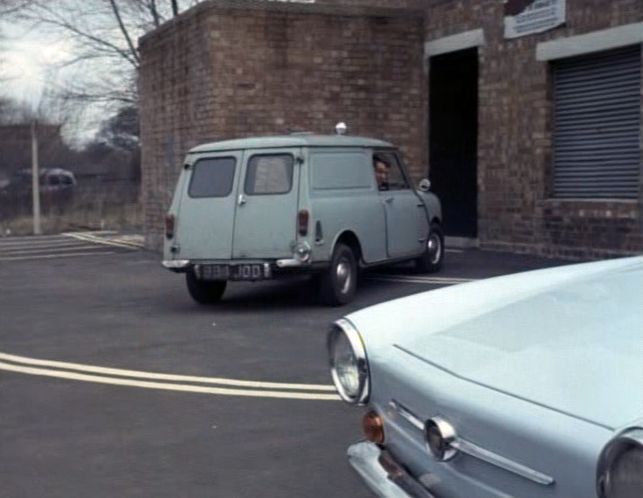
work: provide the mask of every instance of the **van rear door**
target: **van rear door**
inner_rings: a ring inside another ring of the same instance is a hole
[[[236,216],[233,245],[233,259],[259,259],[292,257],[292,245],[296,239],[296,220],[298,205],[299,165],[297,161],[300,149],[268,149],[247,151],[244,155],[244,166],[238,187]]]
[[[180,257],[195,260],[226,260],[232,257],[232,242],[235,210],[236,206],[235,199],[242,156],[240,151],[228,151],[199,157],[190,167],[190,174],[185,186],[178,214],[177,231],[177,240],[180,246]]]

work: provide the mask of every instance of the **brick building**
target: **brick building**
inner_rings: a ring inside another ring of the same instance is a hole
[[[158,248],[161,242],[162,218],[169,204],[184,153],[197,143],[234,137],[285,133],[289,130],[331,131],[337,121],[347,121],[350,133],[382,138],[400,145],[415,178],[429,176],[444,205],[446,234],[474,239],[482,247],[575,258],[610,256],[643,252],[642,74],[643,4],[640,0],[387,0],[328,0],[298,3],[214,0],[199,5],[140,40],[142,67],[140,77],[143,159],[143,196],[148,246]]]

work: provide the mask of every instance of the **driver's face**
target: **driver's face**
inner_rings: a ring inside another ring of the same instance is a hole
[[[375,165],[375,174],[378,185],[385,185],[389,180],[389,167],[385,163],[377,161]]]

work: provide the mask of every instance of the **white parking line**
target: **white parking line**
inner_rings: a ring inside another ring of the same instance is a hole
[[[140,235],[119,235],[119,236],[108,239],[111,240],[115,240],[122,243],[131,245],[137,248],[144,248],[145,246],[144,237]]]
[[[73,245],[52,248],[50,247],[43,247],[19,248],[5,249],[0,246],[0,258],[7,256],[31,255],[36,256],[42,254],[46,254],[53,255],[52,250],[57,254],[63,254],[69,251],[82,251],[87,250],[94,251],[106,249],[103,246],[97,245],[79,244],[77,243]]]
[[[244,388],[263,389],[297,390],[314,391],[334,392],[334,387],[329,385],[315,384],[305,384],[253,381],[215,377],[205,377],[169,374],[121,369],[95,366],[91,365],[38,359],[4,353],[0,353],[0,360],[28,366],[34,366],[77,371],[87,373],[152,380],[161,380],[175,382],[191,382],[205,384],[214,384]]]
[[[0,237],[0,241],[15,241],[19,242],[22,241],[26,242],[31,241],[50,240],[56,238],[61,238],[61,235],[38,235],[16,236],[13,235],[5,237]]]
[[[23,260],[46,259],[51,259],[64,258],[84,256],[93,255],[100,255],[115,254],[115,251],[96,251],[94,250],[90,252],[79,252],[75,253],[55,254],[33,255],[22,256],[0,257],[0,261],[16,261]]]
[[[116,254],[115,248],[135,251],[143,248],[140,235],[124,235],[120,236],[114,231],[102,231],[100,232],[72,232],[59,235],[15,237],[0,238],[0,262],[20,261],[29,260],[67,258],[93,255]]]
[[[63,371],[13,365],[0,361],[0,370],[32,375],[103,384],[161,390],[233,396],[288,399],[336,401],[340,399],[337,395],[331,394],[258,390],[221,388],[179,384],[170,384],[157,382],[141,381],[103,376],[81,374]]]
[[[89,233],[75,232],[70,232],[62,235],[84,241],[89,242],[133,250],[140,249],[143,245],[129,241],[124,241],[116,239],[114,240],[95,236]]]
[[[57,237],[49,240],[45,240],[41,239],[32,241],[27,240],[17,241],[0,239],[0,249],[8,248],[9,249],[16,247],[20,248],[21,247],[45,247],[62,246],[72,244],[79,244],[79,241],[75,240],[71,240],[68,238]]]
[[[417,276],[395,275],[374,274],[366,277],[367,279],[385,281],[407,283],[418,283],[440,285],[455,285],[474,281],[477,279],[472,279],[456,277],[427,277]]]

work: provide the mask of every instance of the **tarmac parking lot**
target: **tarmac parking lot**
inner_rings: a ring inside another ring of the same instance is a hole
[[[347,407],[336,398],[326,366],[325,335],[329,324],[349,312],[393,298],[486,277],[561,264],[562,261],[473,250],[448,250],[444,269],[438,274],[420,277],[404,266],[362,274],[356,300],[342,309],[318,306],[309,278],[270,282],[231,284],[220,305],[206,307],[195,304],[188,295],[182,277],[162,269],[158,255],[141,250],[136,240],[105,233],[0,239],[0,280],[2,284],[0,342],[0,497],[94,497],[265,497],[370,496],[346,463],[345,448],[360,437],[360,409]]]

